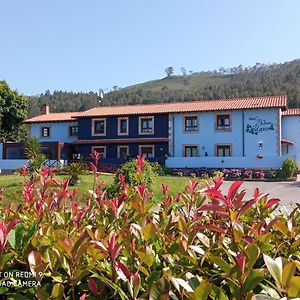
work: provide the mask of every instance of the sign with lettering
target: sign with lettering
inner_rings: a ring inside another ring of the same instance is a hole
[[[274,124],[271,122],[264,120],[259,117],[255,116],[257,117],[249,117],[249,123],[252,123],[246,125],[246,132],[251,133],[249,134],[257,135],[260,133],[267,131],[274,130]]]

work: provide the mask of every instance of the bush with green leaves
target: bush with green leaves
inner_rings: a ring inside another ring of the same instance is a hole
[[[293,158],[289,157],[283,162],[282,169],[286,178],[290,178],[295,175],[295,174],[297,170],[298,169],[297,164]]]
[[[68,189],[68,181],[57,181],[52,169],[42,168],[39,180],[30,180],[25,168],[21,169],[24,179],[23,201],[20,205],[0,206],[0,273],[13,275],[1,276],[0,295],[6,299],[57,299],[83,300],[87,299],[158,300],[170,299],[213,300],[251,300],[292,299],[300,296],[300,207],[299,203],[290,213],[276,211],[280,201],[256,189],[249,199],[245,197],[245,192],[240,189],[242,181],[235,181],[225,194],[221,192],[223,177],[207,181],[190,181],[184,192],[176,196],[169,194],[167,185],[162,185],[161,201],[150,202],[151,194],[143,176],[144,160],[138,157],[136,169],[136,186],[129,188],[124,175],[120,174],[120,190],[116,198],[108,199],[103,189],[104,183],[98,180],[97,164],[90,164],[96,182],[86,202],[76,198],[76,191]],[[31,272],[31,278],[16,280],[16,272]]]
[[[122,184],[120,180],[120,175],[125,176],[125,180],[127,184],[131,187],[136,187],[142,177],[143,183],[147,184],[148,189],[152,191],[153,187],[153,180],[157,173],[155,172],[162,169],[156,164],[151,163],[142,157],[139,158],[143,160],[143,168],[138,172],[139,167],[136,160],[131,160],[122,165],[117,171],[114,176],[113,183],[108,189],[108,193],[115,196],[120,190]]]
[[[69,176],[69,181],[70,185],[78,185],[80,180],[80,176],[86,174],[87,172],[87,167],[84,163],[80,162],[74,162],[68,164],[63,168],[62,173],[63,173]]]
[[[41,150],[41,144],[38,139],[38,138],[34,136],[29,136],[25,144],[25,153],[28,160],[28,172],[29,172],[32,179],[38,176],[45,161],[45,157]]]

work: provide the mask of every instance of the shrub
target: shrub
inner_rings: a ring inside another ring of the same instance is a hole
[[[15,282],[12,275],[1,278],[0,295],[5,299],[120,299],[124,300],[143,299],[222,299],[226,300],[275,299],[300,297],[299,275],[300,206],[283,215],[275,211],[280,200],[272,198],[256,189],[250,199],[245,198],[245,192],[239,192],[242,181],[235,181],[226,193],[221,192],[222,178],[215,179],[204,188],[198,181],[190,180],[185,192],[175,197],[169,194],[167,185],[162,185],[163,194],[159,207],[149,201],[151,194],[145,183],[143,161],[139,158],[135,174],[139,184],[132,188],[126,184],[124,175],[120,174],[120,193],[113,199],[106,199],[102,181],[97,183],[91,192],[91,198],[84,203],[78,203],[75,197],[76,192],[68,189],[68,181],[57,182],[51,169],[42,168],[39,180],[32,181],[24,180],[23,201],[19,206],[0,207],[0,271],[2,275],[6,272],[21,271],[32,272],[31,282],[35,282],[37,286],[6,287]],[[91,164],[92,170],[97,180],[97,164]],[[24,168],[21,174],[28,176]],[[16,283],[27,281],[22,279]]]
[[[263,179],[265,176],[265,175],[264,171],[260,170],[256,170],[258,171],[255,171],[255,177],[259,179]]]
[[[37,137],[33,136],[30,136],[27,140],[25,144],[25,153],[28,160],[28,167],[27,169],[30,175],[31,179],[32,179],[36,178],[39,174],[44,163],[45,159],[45,157],[41,150],[41,145]]]
[[[67,165],[63,168],[62,172],[69,176],[69,184],[73,186],[73,185],[77,185],[79,184],[80,176],[86,174],[87,170],[87,168],[85,164],[80,162],[75,162]]]
[[[125,176],[124,180],[131,188],[140,184],[146,184],[149,190],[152,190],[153,180],[156,174],[151,163],[147,161],[142,157],[138,157],[138,160],[132,160],[123,164],[121,168],[118,169],[114,176],[113,182],[111,186],[110,186],[107,191],[111,197],[112,196],[116,195],[120,190],[122,183],[120,180],[120,174]],[[143,170],[138,170],[138,166],[137,161],[143,161]]]
[[[229,169],[223,169],[222,172],[223,173],[225,178],[227,178],[231,177],[231,170]]]
[[[276,178],[278,176],[278,172],[275,170],[267,170],[265,173],[265,177],[268,178]]]
[[[283,162],[283,164],[282,169],[286,177],[286,178],[290,178],[294,175],[298,168],[296,163],[294,159],[290,157]]]
[[[253,175],[253,174],[252,170],[246,170],[244,173],[244,177],[248,179],[251,179]]]

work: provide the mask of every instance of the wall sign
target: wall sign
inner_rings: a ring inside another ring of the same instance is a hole
[[[260,133],[267,131],[274,130],[274,124],[271,122],[269,122],[260,118],[256,116],[257,117],[249,117],[249,121],[253,124],[247,124],[246,127],[246,132],[251,133],[249,134],[257,135]]]

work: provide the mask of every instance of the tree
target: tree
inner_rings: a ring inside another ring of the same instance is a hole
[[[16,91],[10,89],[9,85],[4,81],[0,81],[0,139],[2,142],[9,139],[15,140],[19,140],[21,136],[24,132],[24,126],[22,126],[22,122],[26,119],[28,110],[28,100],[25,96],[21,95]]]
[[[165,70],[165,71],[167,75],[167,77],[171,77],[174,73],[174,69],[171,65],[169,68],[168,66]]]
[[[187,72],[185,68],[184,67],[180,67],[182,68],[180,69],[182,73],[183,76],[186,76],[187,74]]]

